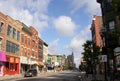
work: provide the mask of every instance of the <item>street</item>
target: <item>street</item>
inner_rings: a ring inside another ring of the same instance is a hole
[[[42,75],[38,75],[37,77],[24,77],[17,79],[12,79],[6,81],[79,81],[79,78],[78,77],[80,73],[79,72],[71,71],[64,71],[62,72],[56,72],[46,73]],[[7,80],[2,80],[5,81]]]

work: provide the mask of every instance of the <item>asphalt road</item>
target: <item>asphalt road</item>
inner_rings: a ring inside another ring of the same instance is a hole
[[[80,81],[78,77],[80,74],[79,72],[71,71],[65,71],[63,72],[59,72],[55,73],[53,72],[44,74],[40,76],[40,75],[36,77],[28,77],[14,80],[9,80],[12,81]]]

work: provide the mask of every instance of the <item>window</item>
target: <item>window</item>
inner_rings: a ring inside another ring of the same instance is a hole
[[[25,41],[26,46],[27,44],[27,36],[25,36],[25,40],[24,38]]]
[[[34,49],[35,44],[34,40],[33,42],[32,40],[32,46]]]
[[[109,29],[112,30],[115,28],[115,22],[114,21],[110,21],[109,24]]]
[[[12,43],[9,41],[7,41],[6,47],[6,51],[14,54],[19,54],[19,45]]]
[[[18,42],[20,38],[20,33],[21,32],[17,31],[17,38]]]
[[[32,51],[32,55],[34,58],[34,51]]]
[[[10,63],[10,71],[15,71],[15,67],[14,63]]]
[[[11,37],[12,35],[12,27],[9,25],[8,24],[7,35]]]
[[[25,47],[24,51],[26,57],[27,55],[27,49]]]
[[[24,34],[22,34],[22,43],[24,43]]]
[[[30,54],[30,50],[28,48],[28,57]]]
[[[16,29],[13,28],[13,39],[17,39],[17,33]]]
[[[2,32],[2,28],[4,24],[3,22],[0,22],[0,34]]]
[[[28,40],[27,43],[28,41],[28,46],[30,46],[30,38],[26,39]]]
[[[0,51],[2,48],[2,38],[0,38]]]
[[[23,46],[22,56],[23,55],[24,57],[25,54],[25,50]]]

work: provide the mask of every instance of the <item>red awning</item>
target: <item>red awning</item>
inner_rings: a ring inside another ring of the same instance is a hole
[[[5,62],[6,60],[6,56],[5,52],[1,51],[0,52],[0,61]]]

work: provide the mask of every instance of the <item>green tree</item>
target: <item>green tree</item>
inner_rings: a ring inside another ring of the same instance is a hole
[[[92,41],[88,40],[86,41],[86,43],[83,44],[84,52],[82,53],[84,57],[85,60],[87,65],[86,65],[86,68],[89,72],[93,72],[93,69],[95,69],[96,66],[95,66],[98,59],[98,56],[100,52],[100,48],[94,44]],[[93,65],[94,65],[94,66]],[[93,68],[94,67],[94,68]]]
[[[119,16],[120,16],[120,0],[112,0],[113,9],[114,9],[116,15]]]

